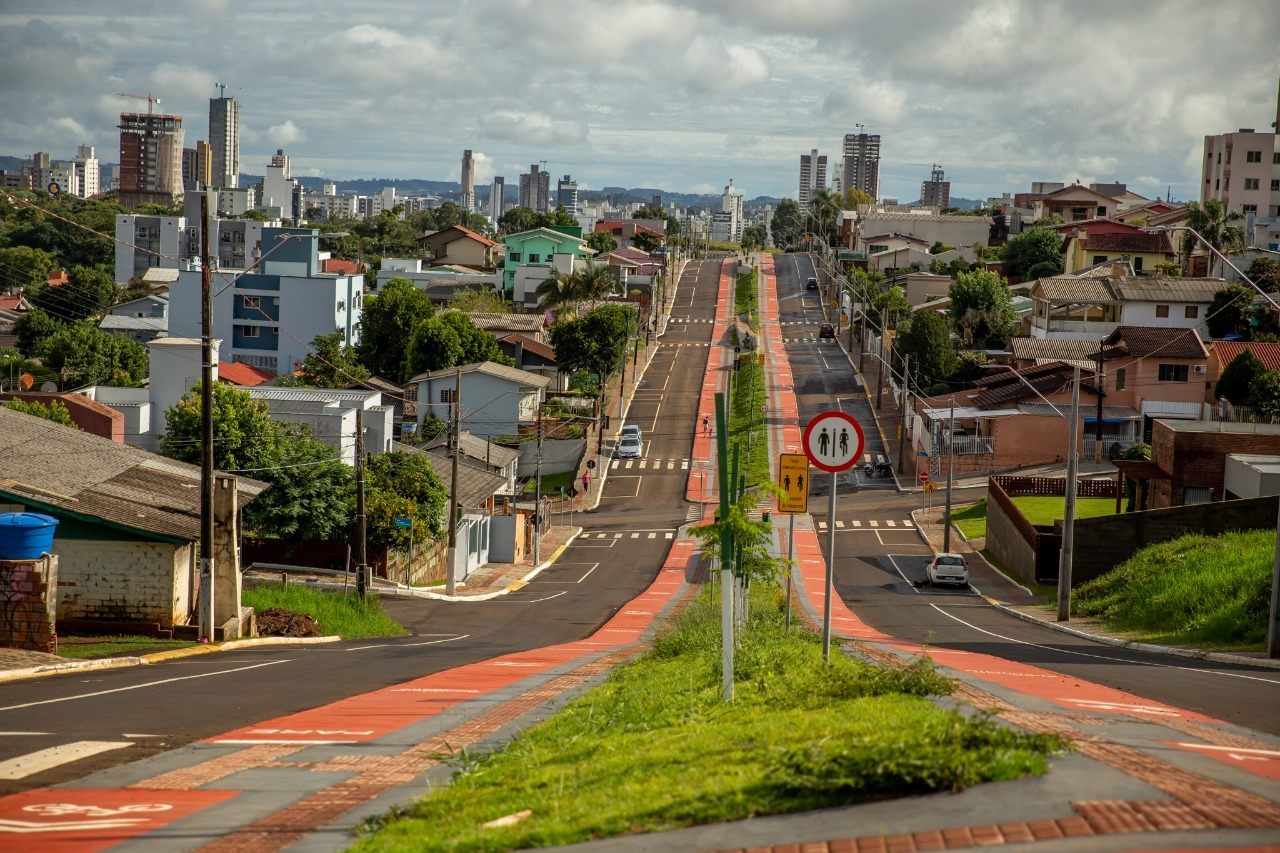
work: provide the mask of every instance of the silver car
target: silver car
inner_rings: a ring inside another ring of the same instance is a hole
[[[642,440],[642,433],[639,427],[633,424],[628,424],[623,426],[620,432],[620,438],[624,438],[629,436],[633,436],[638,440]]]
[[[624,435],[617,444],[616,449],[616,455],[621,458],[637,458],[642,456],[643,447],[640,438],[633,435]]]

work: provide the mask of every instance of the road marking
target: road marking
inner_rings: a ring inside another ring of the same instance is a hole
[[[688,461],[687,459],[682,462],[681,466],[681,470],[687,470],[689,467],[689,459]]]
[[[0,732],[0,737],[7,736],[46,736],[52,734],[48,732],[14,731],[6,731],[4,732]]]
[[[619,460],[613,460],[611,464],[611,469],[615,469],[619,467]]]
[[[230,674],[289,662],[293,659],[282,659],[259,663],[213,672],[162,679],[135,685],[24,703],[0,707],[0,711],[8,711],[95,697],[197,679]]]
[[[1177,711],[1168,707],[1141,705],[1130,703],[1064,698],[1065,701],[1090,709],[1113,711],[1121,711],[1159,716],[1176,717],[1183,716]]]
[[[837,529],[842,529],[846,526],[845,525],[844,521],[840,520],[836,520],[836,525]]]
[[[869,523],[872,528],[875,528],[879,526],[879,522],[876,520],[870,520]]]
[[[646,460],[640,460],[638,464],[638,469],[642,470],[646,468],[647,462]],[[627,466],[630,467],[630,465]]]
[[[915,594],[919,594],[920,590],[916,586],[903,572],[892,555],[886,555],[890,561],[895,570],[907,583]]]
[[[629,469],[632,468],[633,462],[628,460],[625,464],[625,469]]]
[[[623,535],[622,533],[615,533],[613,537],[615,539],[621,539]]]
[[[1176,742],[1177,746],[1186,748],[1213,751],[1221,751],[1226,752],[1239,759],[1243,759],[1247,756],[1261,756],[1252,760],[1265,760],[1271,758],[1280,758],[1280,751],[1250,748],[1246,748],[1182,742]]]
[[[430,645],[457,641],[468,638],[469,634],[463,635],[449,635],[444,639],[440,639],[404,644],[393,643],[370,645],[350,648],[345,650],[349,652],[356,651],[379,648],[394,647],[418,647]]]
[[[0,780],[18,780],[62,765],[105,752],[132,746],[132,742],[79,741],[48,748],[17,757],[0,763]]]
[[[854,520],[851,522],[854,528],[859,528],[863,525],[861,520]]]
[[[640,538],[640,534],[637,532],[632,532],[630,538],[632,539],[636,539]]]
[[[527,600],[505,596],[500,597],[493,600],[500,601],[505,601],[519,603],[538,603],[550,600],[558,597],[567,594],[567,591],[562,591],[552,595],[537,599]]]
[[[908,519],[904,519],[902,522],[902,525],[907,528],[911,528],[914,526],[912,520]]]
[[[670,540],[674,538],[674,533],[672,532],[666,532],[665,535],[665,539]]]
[[[896,527],[896,523],[894,520],[890,519],[886,521],[887,526],[891,528]]]
[[[651,532],[647,534],[647,539],[655,539],[657,534],[655,532]]]
[[[827,530],[827,522],[822,520],[818,520],[817,525],[819,530]]]

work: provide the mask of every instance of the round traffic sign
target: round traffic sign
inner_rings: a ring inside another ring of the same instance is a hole
[[[927,471],[921,471],[918,475],[918,481],[923,484],[929,482],[930,476]]]
[[[767,413],[768,409],[768,408],[767,404],[762,404],[761,403],[760,408],[761,413]]]
[[[850,469],[862,455],[865,442],[863,431],[857,420],[841,411],[825,411],[810,420],[804,431],[802,441],[806,454],[815,467],[827,472],[836,473]]]

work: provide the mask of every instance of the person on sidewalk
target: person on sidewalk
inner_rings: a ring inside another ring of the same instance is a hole
[[[584,496],[589,493],[589,490],[591,478],[591,474],[590,470],[585,470],[582,476],[582,480]]]

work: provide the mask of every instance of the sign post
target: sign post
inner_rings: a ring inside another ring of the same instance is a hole
[[[833,593],[836,525],[835,517],[838,474],[852,467],[862,455],[865,442],[863,431],[857,420],[842,411],[829,410],[816,415],[805,428],[802,442],[808,458],[818,469],[832,473],[827,518],[829,539],[824,590],[823,625],[823,661],[829,661],[831,628],[831,598]]]
[[[413,518],[405,517],[396,517],[394,520],[394,526],[398,528],[407,528],[409,531],[409,546],[408,559],[407,576],[412,577],[413,569]]]
[[[779,480],[783,488],[783,493],[777,498],[777,511],[789,513],[789,518],[786,615],[785,627],[789,630],[791,621],[792,581],[794,570],[795,548],[794,540],[795,520],[795,513],[807,513],[809,462],[806,454],[779,454]]]

